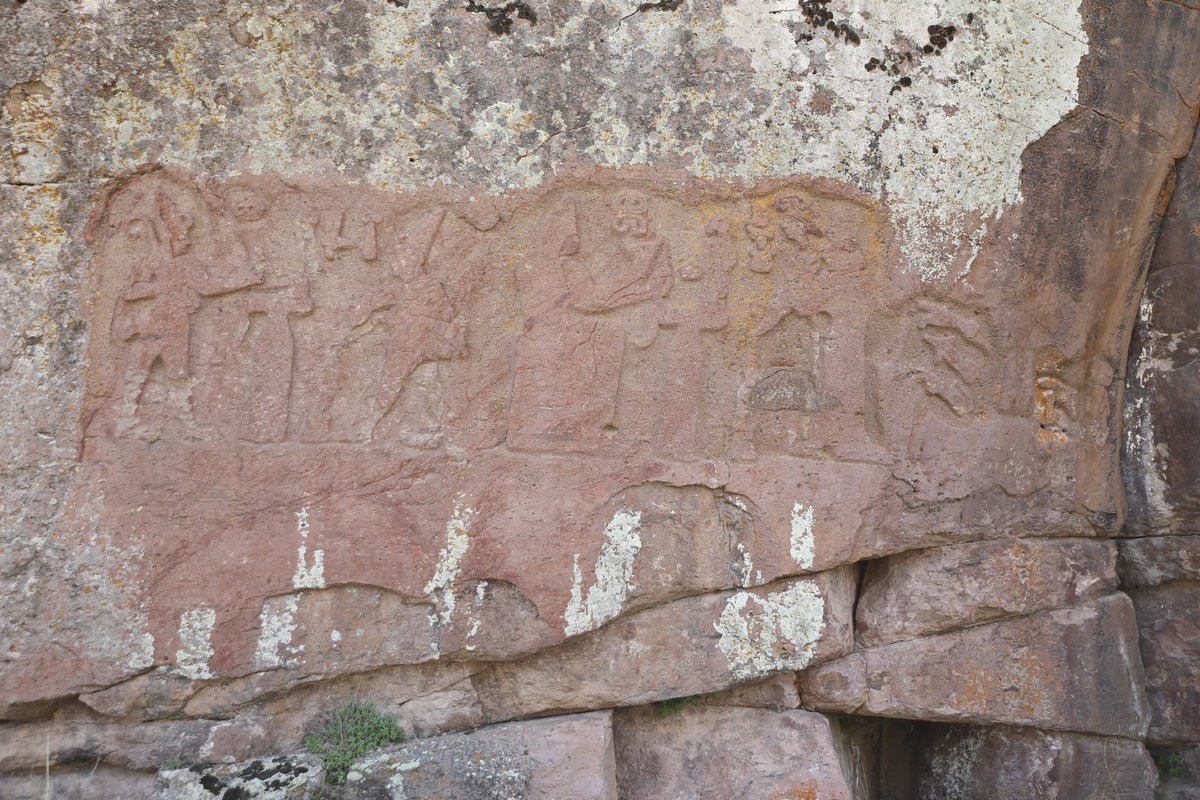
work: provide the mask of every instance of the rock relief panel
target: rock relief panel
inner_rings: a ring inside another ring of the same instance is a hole
[[[962,519],[961,503],[996,485],[1014,496],[1062,488],[1087,420],[1104,413],[1079,356],[1005,344],[986,292],[914,289],[890,276],[891,232],[873,203],[823,184],[788,182],[741,188],[665,182],[648,172],[570,177],[532,192],[485,198],[447,190],[406,193],[251,175],[218,184],[162,169],[116,184],[103,199],[90,227],[96,289],[83,459],[106,471],[105,523],[145,538],[156,660],[168,664],[180,648],[183,615],[215,608],[212,670],[235,674],[255,664],[257,610],[289,607],[290,597],[343,585],[379,587],[430,615],[432,656],[444,646],[474,658],[511,652],[514,640],[540,647],[680,593],[755,586],[944,536],[942,517]],[[480,629],[480,619],[536,620],[518,639]],[[947,471],[945,453],[977,467]]]

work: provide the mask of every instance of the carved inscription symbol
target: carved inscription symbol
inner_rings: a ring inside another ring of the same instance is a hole
[[[988,363],[988,350],[981,344],[980,325],[976,320],[947,306],[924,302],[920,308],[922,316],[915,334],[919,341],[915,348],[920,353],[912,366],[911,373],[929,396],[960,417],[975,413],[981,409],[978,388]]]
[[[1061,379],[1067,362],[1054,348],[1048,348],[1049,352],[1044,353],[1036,372],[1034,384],[1034,403],[1039,429],[1039,437],[1046,442],[1064,443],[1068,440],[1068,430],[1076,412],[1073,400],[1073,390]]]

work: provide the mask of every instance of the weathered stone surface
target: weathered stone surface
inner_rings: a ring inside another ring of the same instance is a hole
[[[836,727],[823,715],[800,710],[777,712],[764,709],[689,707],[663,717],[650,709],[628,709],[614,713],[617,774],[621,798],[721,798],[725,800],[756,800],[760,798],[790,798],[820,800],[849,800],[853,797],[844,772]]]
[[[790,673],[779,673],[761,681],[740,685],[724,691],[708,695],[703,698],[703,704],[740,707],[764,708],[778,711],[799,708],[800,702],[795,676]]]
[[[1081,605],[954,632],[870,648],[802,674],[800,692],[806,708],[920,719],[1018,724],[1042,728],[1138,738],[1145,735],[1149,719],[1144,676],[1134,636],[1133,606],[1125,595],[1117,594]]]
[[[321,785],[324,777],[324,769],[320,759],[310,756],[285,756],[227,765],[166,770],[160,773],[158,790],[152,800],[210,800],[215,797],[284,800],[306,800],[313,796],[313,790]]]
[[[389,710],[393,710],[414,698],[438,691],[458,682],[479,668],[475,664],[433,662],[420,665],[391,667],[349,676],[338,680],[308,682],[290,680],[291,676],[269,672],[259,673],[240,679],[204,686],[189,699],[185,709],[189,716],[223,716],[257,706],[300,711],[306,706],[327,704],[340,695],[352,694]]]
[[[355,763],[348,774],[343,796],[348,800],[371,800],[384,797],[418,800],[452,797],[458,800],[491,800],[495,798],[520,798],[524,800],[555,800],[562,797],[583,800],[617,800],[617,785],[613,749],[613,725],[610,711],[487,726],[466,734],[450,734],[395,746]]]
[[[292,747],[299,742],[285,742],[272,739],[263,719],[248,716],[226,721],[202,720],[167,720],[134,724],[103,722],[79,715],[60,715],[53,722],[38,722],[6,727],[0,739],[0,773],[41,768],[49,757],[50,764],[91,765],[102,763],[134,770],[156,770],[178,758],[190,763],[239,758],[247,754],[264,754]],[[234,750],[226,750],[231,741]]]
[[[852,645],[853,571],[843,569],[748,590],[686,598],[621,619],[589,635],[521,661],[494,665],[475,674],[472,678],[488,720],[500,720],[554,711],[641,704],[676,697],[704,694],[780,671],[794,671],[847,652]]]
[[[1137,619],[1141,652],[1145,670],[1147,695],[1152,713],[1149,734],[1152,739],[1164,741],[1200,742],[1200,582],[1187,581],[1131,591]]]
[[[1151,261],[1129,355],[1122,464],[1129,497],[1128,532],[1139,536],[1151,533],[1197,533],[1200,529],[1200,422],[1200,323],[1196,309],[1200,306],[1200,137],[1194,138],[1190,153],[1177,165],[1176,188],[1165,214]]]
[[[1194,743],[1188,745],[1151,748],[1151,753],[1159,770],[1159,787],[1155,794],[1155,800],[1197,800],[1200,796],[1200,744]]]
[[[409,735],[426,735],[469,728],[483,723],[482,709],[467,678],[473,670],[469,664],[438,664],[382,669],[333,681],[292,688],[287,692],[236,705],[218,705],[219,687],[209,687],[205,712],[220,719],[164,719],[140,724],[137,714],[118,723],[81,713],[60,712],[53,721],[8,728],[0,739],[0,772],[42,768],[49,742],[52,763],[106,763],[137,769],[156,769],[176,759],[189,763],[229,763],[294,751],[323,713],[343,705],[348,697],[355,697],[394,717]]]
[[[0,775],[0,791],[6,800],[43,800],[50,797],[56,800],[93,800],[97,798],[120,798],[124,800],[148,800],[155,791],[156,782],[154,772],[137,772],[92,764],[78,769],[51,769],[48,779],[43,769],[24,770],[15,775]]]
[[[1121,540],[1119,544],[1120,550],[1118,567],[1123,585],[1129,587],[1149,587],[1175,580],[1200,581],[1200,535],[1177,535],[1173,536],[1153,536]]]
[[[449,0],[312,2],[42,0],[0,3],[0,587],[0,719],[44,721],[12,730],[26,764],[34,737],[80,721],[110,740],[64,732],[52,757],[72,764],[86,753],[143,765],[161,754],[156,735],[229,759],[292,741],[314,711],[358,685],[424,733],[477,723],[499,703],[488,683],[507,670],[552,663],[572,646],[630,635],[626,656],[600,658],[632,698],[711,690],[769,665],[800,666],[778,647],[754,643],[736,671],[713,655],[713,597],[768,611],[763,629],[741,618],[745,641],[777,624],[769,594],[798,576],[931,546],[1017,537],[1115,536],[1126,506],[1115,460],[1126,344],[1174,161],[1185,154],[1200,99],[1200,11],[1190,2],[944,2],[926,9],[891,0],[840,2],[565,0],[491,9]],[[1131,532],[1181,532],[1193,501],[1188,423],[1163,410],[1194,411],[1187,269],[1158,256],[1131,372],[1151,386],[1129,425],[1152,478],[1134,480]],[[512,708],[620,703],[582,662],[568,669],[584,692],[512,699]],[[1043,605],[1013,603],[999,580],[992,598],[962,605],[965,622]],[[1177,199],[1164,228],[1176,243],[1193,234]],[[676,628],[652,633],[631,622],[656,612]],[[634,649],[654,649],[646,675],[636,675]],[[94,722],[73,698],[121,724]],[[689,662],[713,680],[676,675]]]
[[[1136,275],[1127,265],[1151,225],[1154,191],[1070,192],[1069,196],[1132,198],[1130,229],[1085,243],[1106,255],[1104,276],[1071,295],[1088,314],[1062,314],[1060,329],[1017,322],[1043,318],[1031,278],[974,280],[972,289],[922,286],[947,267],[928,260],[943,251],[991,276],[1013,238],[986,236],[962,207],[949,217],[980,235],[959,248],[913,248],[912,230],[932,234],[926,208],[957,201],[951,192],[905,206],[899,186],[840,157],[815,170],[829,180],[851,178],[863,192],[806,179],[741,190],[703,180],[658,182],[663,172],[561,170],[559,180],[534,187],[573,145],[588,149],[589,126],[542,127],[538,92],[529,101],[529,158],[461,165],[461,177],[516,190],[495,201],[421,187],[448,152],[403,110],[379,107],[422,142],[420,158],[357,142],[343,168],[363,177],[405,162],[417,166],[376,182],[411,193],[343,188],[314,164],[306,139],[288,140],[289,168],[271,147],[249,160],[284,175],[197,182],[185,171],[158,171],[112,184],[93,216],[94,273],[85,462],[110,491],[101,502],[78,498],[119,551],[152,553],[153,600],[127,619],[113,643],[140,642],[133,664],[75,669],[69,686],[18,680],[9,696],[27,704],[100,687],[153,663],[175,665],[182,674],[236,676],[256,669],[262,644],[286,672],[291,644],[277,640],[294,593],[362,584],[438,610],[437,653],[516,658],[624,611],[686,593],[764,580],[945,539],[1034,529],[1068,534],[1110,529],[1121,509],[1111,472],[1113,366],[1121,335],[1093,338],[1092,308],[1121,317]],[[151,58],[136,86],[117,78],[95,108],[71,106],[87,79],[57,75],[20,90],[13,114],[37,114],[44,96],[79,142],[129,135],[92,155],[128,165],[130,143],[161,140],[160,160],[229,176],[235,159],[214,132],[238,130],[282,100],[272,92],[242,96],[235,117],[181,119],[178,101],[212,76],[163,74]],[[277,36],[304,50],[343,25],[301,6],[284,16],[166,16],[174,53],[202,53],[260,76],[279,76]],[[481,48],[456,13],[364,8],[348,25],[379,46],[404,30],[437,30],[401,64],[366,56],[362,69],[391,74],[458,47]],[[745,56],[745,24],[782,34],[781,21],[741,6],[644,15],[616,28],[620,37],[669,36],[719,17],[754,74],[781,69],[777,59]],[[984,206],[1018,196],[1014,154],[979,161],[944,143],[938,160],[924,146],[895,162],[989,178]],[[669,512],[662,554],[650,534],[651,510],[628,495],[675,494],[673,510],[702,557],[692,566],[674,549]],[[1138,182],[1161,178],[1169,160],[1164,142],[1112,133],[1093,146],[1139,159]],[[137,47],[121,63],[123,15],[84,14],[82,49],[116,38],[100,69],[144,63]],[[1021,55],[1004,44],[1015,25],[1006,8],[964,27],[957,46]],[[1039,71],[1113,55],[1021,16],[1049,37]],[[719,148],[692,167],[705,177],[791,175],[792,167],[734,165],[734,148]],[[1024,219],[1032,221],[1066,165],[1037,157]],[[326,101],[358,113],[379,84],[357,79],[324,86]],[[623,510],[648,524],[642,556],[605,535]],[[713,507],[730,495],[746,505],[748,541],[731,540]],[[868,104],[925,97],[920,80],[910,94],[882,86],[840,119],[855,127]],[[958,93],[957,62],[919,56],[926,78]],[[986,104],[1014,98],[985,92],[941,119],[946,134]],[[582,35],[567,4],[542,26],[556,42]],[[813,45],[837,54],[830,77],[861,58],[836,36]],[[354,557],[369,531],[395,532],[370,565]],[[637,569],[624,585],[601,572],[656,558],[673,569]],[[1088,116],[1057,134],[1087,138],[1110,121]],[[476,122],[496,134],[514,116],[491,105]],[[537,537],[538,569],[512,558],[526,536]],[[503,74],[504,51],[487,46],[464,75],[488,63]],[[527,620],[514,638],[487,620],[517,614]],[[863,33],[900,22],[891,11],[863,17]],[[211,138],[198,150],[176,138],[176,123]],[[1112,218],[1118,208],[1074,208],[1082,220]],[[83,152],[57,155],[68,168],[94,169]],[[876,196],[885,185],[895,219],[885,225]],[[776,108],[737,117],[783,124]],[[458,597],[487,582],[478,609]],[[198,574],[215,576],[227,591],[212,596]],[[717,46],[711,36],[688,41],[698,54]],[[845,139],[784,135],[781,144]],[[795,270],[829,274],[809,288]],[[25,663],[48,658],[31,638]],[[571,496],[566,518],[547,502]],[[1003,375],[998,394],[983,384],[989,374]],[[691,519],[684,508],[708,502],[710,510]],[[886,130],[916,125],[903,113]],[[1069,8],[1064,30],[1084,24]],[[500,175],[520,161],[521,177]]]
[[[150,800],[156,789],[157,781],[154,772],[136,772],[93,764],[75,769],[53,769],[47,777],[42,768],[27,770],[17,774],[0,775],[0,795],[7,800],[44,800],[49,797],[55,800],[93,800],[97,798],[120,798],[124,800]]]
[[[1022,615],[1072,604],[1113,592],[1117,588],[1116,547],[1111,543],[1080,540],[1049,540],[1031,539],[956,545],[911,552],[872,562],[865,575],[856,611],[856,640],[862,646],[873,646],[935,633],[999,618]]]
[[[97,713],[111,717],[135,717],[143,719],[153,719],[176,715],[184,709],[190,698],[203,689],[196,682],[164,666],[139,675],[100,691],[80,695],[79,700]]]
[[[1113,798],[1151,798],[1158,781],[1154,764],[1142,743],[1114,737],[1096,737],[999,727],[941,726],[920,744],[922,749],[916,792],[918,800],[1025,800],[1042,797],[1060,800],[1109,800]]]

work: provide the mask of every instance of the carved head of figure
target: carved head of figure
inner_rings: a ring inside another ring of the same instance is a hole
[[[793,196],[785,196],[777,199],[775,204],[776,210],[781,212],[780,229],[786,239],[802,245],[807,244],[809,237],[822,237],[822,232],[815,222],[812,210],[803,199]]]
[[[612,229],[618,234],[640,238],[646,238],[649,234],[649,201],[646,195],[640,192],[632,190],[626,190],[619,193],[612,203],[613,214]]]
[[[751,218],[745,225],[745,230],[754,249],[761,253],[765,253],[770,247],[775,237],[774,233],[771,229],[771,221],[767,214],[761,211],[755,211]]]
[[[137,247],[151,248],[157,243],[158,238],[152,222],[148,218],[141,216],[136,216],[122,222],[120,228],[130,243]]]
[[[225,197],[230,213],[238,220],[244,222],[252,222],[260,220],[266,216],[272,204],[272,199],[267,193],[253,186],[246,184],[233,184],[226,190]]]

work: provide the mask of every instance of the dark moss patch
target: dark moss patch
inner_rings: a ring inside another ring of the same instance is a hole
[[[642,2],[637,9],[638,12],[656,11],[673,11],[678,9],[683,5],[683,0],[655,0],[652,2]]]
[[[489,28],[494,34],[501,35],[511,34],[515,19],[528,21],[531,25],[536,25],[537,15],[533,8],[523,0],[512,0],[501,6],[486,6],[473,0],[467,0],[466,8],[468,12],[484,14],[487,19]]]

